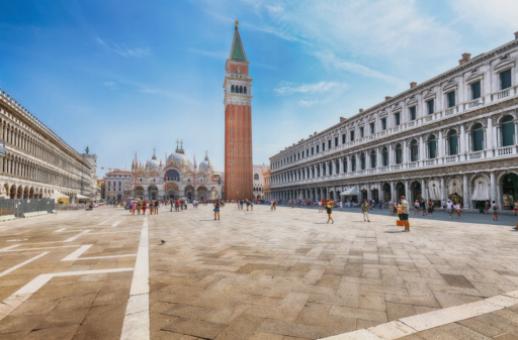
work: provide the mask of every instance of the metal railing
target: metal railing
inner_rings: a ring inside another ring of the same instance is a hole
[[[33,212],[39,211],[43,211],[52,212],[55,207],[55,203],[53,199],[46,198],[38,199],[10,199],[0,198],[0,216],[7,215],[14,215],[17,217],[23,217],[23,214]]]

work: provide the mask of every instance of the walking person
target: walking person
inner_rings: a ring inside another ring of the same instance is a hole
[[[491,209],[492,211],[492,219],[493,221],[497,221],[498,219],[498,207],[495,201],[492,201]]]
[[[277,204],[276,200],[273,200],[271,204],[270,210],[273,211],[275,211],[277,206]]]
[[[155,202],[155,215],[158,215],[159,205],[160,203],[157,199]]]
[[[334,220],[332,216],[332,210],[334,206],[334,201],[331,199],[326,202],[326,211],[328,216],[327,223],[328,225],[330,221],[333,225],[334,224]]]
[[[404,231],[409,233],[410,229],[409,218],[408,212],[409,208],[409,204],[404,195],[402,195],[400,201],[398,205],[398,215],[402,225],[405,227]]]
[[[367,200],[364,200],[361,206],[362,214],[363,212],[363,221],[366,222],[370,222],[369,216],[368,214],[370,206]]]
[[[142,214],[145,215],[146,215],[147,206],[147,202],[148,201],[144,200],[142,206]]]
[[[214,214],[214,220],[220,220],[220,210],[221,204],[219,200],[219,199],[215,201],[213,210]]]
[[[137,202],[137,214],[140,215],[141,215],[142,203],[143,202],[139,199]]]

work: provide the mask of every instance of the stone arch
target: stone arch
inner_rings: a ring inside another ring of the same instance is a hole
[[[30,187],[29,192],[29,197],[30,199],[34,198],[34,188],[32,187]]]
[[[410,185],[410,187],[411,197],[407,199],[409,199],[413,202],[417,199],[421,200],[423,197],[423,188],[421,187],[421,183],[418,182],[420,181],[413,181]]]
[[[498,179],[499,191],[502,201],[502,208],[510,210],[514,208],[514,204],[518,199],[518,173],[513,171],[509,171],[501,174]]]
[[[399,201],[400,197],[405,195],[405,185],[401,182],[397,182],[395,186],[397,197],[394,199],[397,201]]]
[[[23,197],[23,188],[20,184],[17,188],[16,197],[18,199],[22,199]]]
[[[386,182],[382,184],[383,200],[385,202],[390,202],[392,199],[391,187],[389,183]]]
[[[470,199],[475,202],[475,207],[485,203],[485,201],[489,201],[491,199],[490,190],[490,180],[488,174],[477,174],[472,177],[470,182],[470,186],[469,190],[470,194]]]
[[[192,201],[195,197],[195,190],[193,186],[191,185],[187,185],[184,189],[184,196],[190,201]]]
[[[25,186],[23,190],[23,197],[24,199],[28,199],[29,197],[29,187],[27,186]]]
[[[200,186],[196,189],[196,193],[198,200],[203,201],[207,199],[208,197],[208,191],[206,187],[204,186]]]

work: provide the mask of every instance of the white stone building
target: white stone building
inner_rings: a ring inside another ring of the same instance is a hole
[[[412,82],[409,89],[354,115],[347,119],[341,118],[339,123],[298,142],[271,157],[271,190],[273,199],[282,200],[298,199],[317,200],[324,198],[351,200],[371,199],[384,202],[396,201],[404,193],[411,201],[417,198],[432,199],[438,204],[450,198],[460,201],[465,208],[476,208],[488,200],[497,202],[499,206],[508,210],[518,198],[518,32],[514,41],[472,58],[466,52],[459,61],[459,65],[420,84]]]
[[[264,165],[254,165],[253,168],[253,195],[254,199],[265,199],[265,172],[269,170],[268,166]]]
[[[104,183],[105,197],[106,201],[110,203],[119,202],[123,201],[123,199],[131,196],[133,187],[133,177],[131,172],[126,170],[115,169],[110,171],[105,175],[104,179]]]
[[[14,199],[50,198],[65,194],[73,201],[77,198],[86,197],[94,190],[91,175],[96,173],[87,160],[5,92],[0,91],[0,141],[3,151],[0,157],[0,197]]]
[[[191,162],[186,156],[181,142],[179,143],[174,153],[166,156],[163,160],[159,160],[154,152],[151,158],[144,163],[140,163],[136,155],[132,163],[131,170],[124,172],[124,177],[129,173],[131,177],[131,182],[128,190],[124,189],[126,181],[122,181],[122,201],[129,198],[152,199],[186,198],[189,201],[195,200],[202,201],[210,201],[222,198],[223,182],[223,178],[222,173],[215,171],[210,162],[208,155],[206,155],[203,161],[198,164],[195,159]],[[112,196],[107,195],[107,197],[114,197],[119,200],[120,191],[115,191]],[[108,194],[108,182],[110,180],[107,176],[105,179],[105,190]]]

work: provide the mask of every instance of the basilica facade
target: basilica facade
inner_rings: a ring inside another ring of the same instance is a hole
[[[467,53],[463,54],[457,66],[419,84],[412,82],[408,89],[379,103],[348,118],[341,118],[338,123],[297,142],[271,157],[271,195],[274,200],[318,200],[328,198],[347,201],[373,200],[383,202],[395,202],[403,195],[410,199],[431,199],[439,206],[449,199],[460,202],[464,208],[479,208],[489,201],[495,201],[500,209],[511,209],[518,198],[518,31],[514,40],[473,58]]]
[[[191,161],[185,154],[182,143],[179,143],[174,153],[166,156],[164,160],[158,159],[154,151],[151,158],[143,163],[140,162],[136,155],[131,166],[130,176],[127,181],[131,181],[125,185],[129,189],[121,192],[122,198],[149,199],[169,199],[182,198],[189,201],[196,200],[203,202],[211,201],[222,198],[223,180],[222,174],[214,170],[210,162],[208,155],[198,164],[195,158]]]

